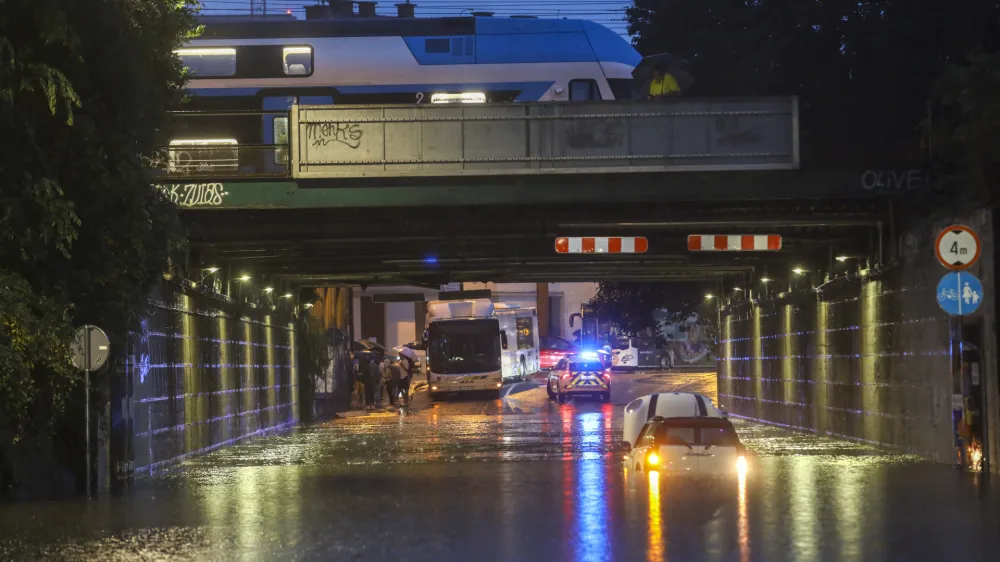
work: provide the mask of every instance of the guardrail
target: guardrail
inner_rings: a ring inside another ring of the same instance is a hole
[[[346,178],[428,176],[658,172],[687,171],[780,170],[799,169],[798,105],[796,98],[763,98],[759,99],[677,100],[649,102],[619,101],[584,103],[542,103],[356,106],[295,106],[289,111],[177,112],[178,132],[160,152],[152,165],[157,178],[174,181],[244,178]],[[271,139],[275,144],[248,144],[236,138]]]
[[[229,144],[176,145],[163,147],[152,164],[154,177],[180,180],[246,178],[289,178],[289,149],[287,144]]]
[[[290,131],[293,177],[302,178],[588,173],[610,173],[668,171],[782,170],[799,168],[798,111],[796,98],[767,98],[761,99],[677,100],[649,102],[544,103],[420,106],[293,106]]]

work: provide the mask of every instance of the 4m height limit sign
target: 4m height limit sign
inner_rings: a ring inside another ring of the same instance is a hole
[[[981,242],[977,234],[970,228],[963,225],[952,225],[942,230],[936,239],[935,248],[936,257],[943,266],[952,270],[961,270],[969,268],[978,261],[981,251]]]

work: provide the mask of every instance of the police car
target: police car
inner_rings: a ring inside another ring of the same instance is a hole
[[[738,476],[747,472],[746,451],[727,415],[713,405],[710,399],[700,394],[675,392],[648,395],[631,402],[625,409],[623,440],[620,444],[625,466],[638,472],[657,471],[663,473],[689,473],[719,476]]]
[[[547,384],[547,392],[550,399],[556,399],[560,404],[564,402],[567,396],[584,395],[597,397],[603,402],[609,402],[611,394],[611,378],[610,371],[596,352],[583,352],[567,356],[560,360],[555,369],[549,372]]]

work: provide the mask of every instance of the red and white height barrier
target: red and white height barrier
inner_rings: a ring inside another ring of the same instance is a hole
[[[646,253],[648,249],[648,240],[644,237],[560,237],[555,239],[555,249],[557,253]]]
[[[688,235],[688,250],[693,251],[780,251],[782,247],[782,239],[780,235]]]

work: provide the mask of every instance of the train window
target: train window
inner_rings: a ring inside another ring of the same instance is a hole
[[[273,144],[286,146],[279,146],[274,148],[274,163],[278,165],[283,165],[287,164],[287,160],[288,150],[287,146],[289,142],[288,133],[288,117],[281,116],[273,118]]]
[[[168,169],[171,173],[180,174],[189,174],[225,172],[235,172],[239,166],[238,144],[236,139],[196,139],[182,140],[176,139],[169,142]]]
[[[307,76],[312,74],[313,68],[313,52],[311,46],[288,46],[283,48],[284,74],[290,76]]]
[[[451,40],[446,38],[442,38],[440,39],[425,39],[425,53],[451,53]]]
[[[176,50],[175,52],[181,60],[183,65],[189,69],[193,78],[230,77],[236,73],[236,48],[190,48]]]
[[[601,100],[601,96],[596,81],[589,79],[581,79],[577,80],[571,80],[569,84],[569,99],[572,101],[582,101]]]

